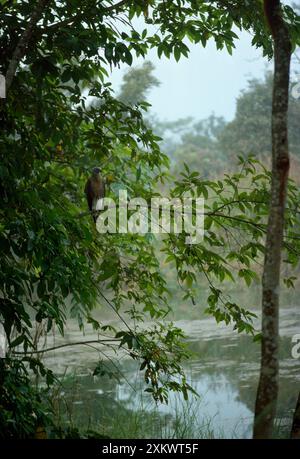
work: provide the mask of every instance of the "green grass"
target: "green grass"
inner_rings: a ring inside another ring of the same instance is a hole
[[[198,414],[201,409],[201,400],[194,398],[188,401],[178,399],[175,404],[163,413],[154,402],[145,402],[142,395],[137,406],[135,402],[135,409],[130,409],[127,402],[108,400],[98,400],[98,405],[92,402],[79,405],[76,400],[76,394],[78,390],[78,379],[68,377],[68,390],[64,393],[58,388],[53,395],[54,416],[56,428],[49,432],[50,437],[55,438],[100,437],[116,439],[190,439],[223,438],[222,432],[216,432],[213,427],[213,419],[206,419],[200,422]]]

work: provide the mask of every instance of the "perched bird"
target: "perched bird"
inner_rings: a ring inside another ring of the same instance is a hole
[[[105,198],[105,182],[100,174],[101,170],[97,167],[93,168],[91,176],[88,179],[85,186],[85,192],[89,209],[92,213],[95,224],[97,219],[95,212],[101,203],[101,199]]]

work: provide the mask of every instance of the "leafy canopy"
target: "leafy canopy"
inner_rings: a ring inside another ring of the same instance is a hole
[[[155,48],[159,56],[188,56],[188,41],[204,45],[213,38],[218,49],[226,48],[231,54],[238,28],[254,32],[253,44],[262,48],[265,55],[272,55],[271,40],[261,15],[261,3],[257,0],[251,9],[245,1],[122,1],[115,3],[108,1],[19,1],[1,0],[0,73],[10,75],[7,98],[1,101],[0,166],[1,224],[0,293],[0,315],[8,338],[11,356],[19,348],[30,355],[37,347],[33,331],[34,322],[40,323],[48,333],[55,325],[63,335],[66,319],[70,314],[77,317],[80,328],[86,319],[100,332],[110,336],[135,359],[139,359],[151,392],[156,400],[167,401],[168,390],[181,391],[185,397],[190,388],[180,364],[187,355],[180,330],[162,321],[169,309],[167,284],[162,272],[153,235],[98,235],[87,212],[83,192],[84,183],[92,167],[100,164],[104,174],[113,178],[109,193],[113,197],[121,187],[128,191],[129,197],[140,196],[150,200],[158,183],[165,180],[168,173],[168,158],[159,150],[159,140],[144,122],[143,117],[147,104],[140,100],[116,100],[109,84],[109,69],[122,63],[132,64],[134,55],[145,57],[149,49]],[[238,264],[238,275],[249,285],[256,276],[250,264],[261,256],[268,201],[269,174],[250,159],[243,163],[241,172],[218,182],[204,181],[187,167],[176,184],[170,187],[172,196],[181,197],[188,191],[207,199],[205,240],[200,244],[187,247],[184,236],[169,235],[162,242],[162,250],[177,271],[186,298],[196,302],[193,287],[200,272],[206,277],[209,287],[208,310],[218,321],[233,322],[239,331],[255,332],[251,324],[252,314],[223,296],[220,288],[213,283],[233,277],[231,263]],[[296,264],[298,253],[297,241],[293,240],[294,208],[299,197],[291,184],[291,214],[288,220],[286,249],[288,261]],[[94,320],[92,312],[98,302],[107,305],[121,318],[123,326],[117,330]],[[286,5],[284,11],[296,43],[299,39],[299,17]],[[26,362],[52,382],[52,375],[27,355]],[[248,192],[239,191],[240,180],[249,180],[251,186]],[[139,324],[151,317],[155,322],[146,331]],[[144,23],[142,31],[133,25],[139,16]],[[240,231],[245,235],[237,242]]]

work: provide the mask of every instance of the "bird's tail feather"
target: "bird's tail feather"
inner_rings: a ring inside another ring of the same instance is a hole
[[[97,199],[99,198],[94,198],[92,204],[92,214],[94,222],[96,223],[98,216],[98,211],[103,210],[103,198]],[[97,212],[97,215],[96,213]]]

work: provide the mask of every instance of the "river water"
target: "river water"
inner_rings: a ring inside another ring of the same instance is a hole
[[[214,319],[204,317],[200,320],[182,320],[175,323],[185,331],[193,356],[184,366],[189,381],[199,395],[184,403],[178,394],[170,394],[169,405],[155,405],[150,396],[142,391],[145,387],[141,373],[135,362],[123,355],[115,355],[113,351],[81,346],[68,347],[47,354],[46,363],[62,378],[63,386],[57,394],[58,399],[65,401],[59,404],[59,417],[71,425],[79,423],[83,428],[90,428],[110,437],[157,438],[251,438],[254,404],[258,379],[260,346],[249,337],[237,334],[231,327],[215,323]],[[300,387],[300,360],[292,357],[292,337],[300,331],[300,307],[288,307],[281,310],[280,323],[281,344],[280,349],[280,390],[277,425],[279,435],[285,435],[290,426],[291,419]],[[48,345],[94,339],[98,338],[91,329],[87,329],[83,338],[75,322],[70,319],[64,339],[56,337],[54,341],[49,340]],[[107,376],[101,377],[93,377],[93,371],[99,359],[103,361],[108,370],[115,374],[119,372],[119,380]]]

